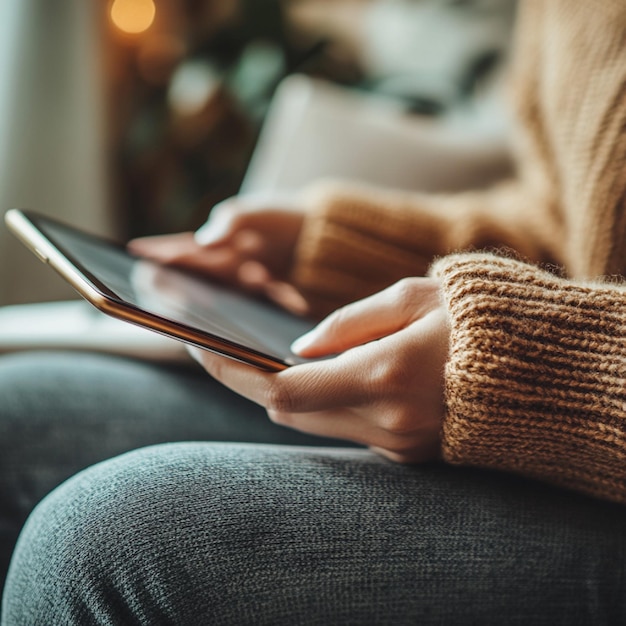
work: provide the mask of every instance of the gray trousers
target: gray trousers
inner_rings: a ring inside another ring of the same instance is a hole
[[[5,559],[30,509],[50,490],[75,473],[37,506],[23,529],[11,565],[3,599],[2,625],[70,624],[369,624],[626,624],[626,508],[501,474],[441,465],[399,466],[362,450],[301,435],[271,424],[259,409],[233,395],[196,370],[175,370],[132,361],[85,355],[24,355],[0,359],[0,521]]]

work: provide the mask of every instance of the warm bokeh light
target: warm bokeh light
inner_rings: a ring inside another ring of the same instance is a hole
[[[144,32],[150,27],[154,20],[156,9],[153,0],[114,0],[110,12],[111,18],[116,27],[122,31],[129,34],[138,34]]]

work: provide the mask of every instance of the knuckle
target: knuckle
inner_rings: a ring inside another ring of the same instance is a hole
[[[370,388],[375,396],[383,398],[390,398],[405,394],[410,383],[407,368],[404,367],[401,359],[389,359],[378,362],[370,374]]]
[[[392,289],[394,290],[396,298],[401,305],[405,306],[414,303],[415,299],[418,294],[419,288],[419,282],[417,278],[408,277],[400,280],[393,285]]]
[[[409,319],[413,318],[418,310],[424,307],[425,303],[430,301],[437,290],[433,291],[434,283],[428,279],[416,277],[408,277],[400,280],[391,287],[399,312]]]
[[[400,452],[405,450],[407,445],[412,445],[408,436],[415,432],[414,412],[406,407],[393,410],[389,410],[385,412],[381,420],[381,426],[387,434],[391,436],[389,444],[393,444],[392,449],[396,452]]]
[[[294,404],[293,398],[287,387],[283,384],[279,378],[275,377],[268,388],[266,394],[266,402],[265,404],[267,411],[277,415],[281,415],[293,412]]]

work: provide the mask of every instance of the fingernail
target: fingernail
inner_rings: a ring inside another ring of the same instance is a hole
[[[313,329],[300,337],[293,342],[290,347],[291,351],[295,354],[300,354],[308,349],[312,345],[315,343],[317,336],[315,329]]]

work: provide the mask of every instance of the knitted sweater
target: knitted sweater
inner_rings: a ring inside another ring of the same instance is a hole
[[[433,196],[331,183],[316,186],[309,195],[311,209],[299,242],[294,279],[322,313],[378,290],[406,275],[423,275],[438,257],[430,272],[440,279],[451,322],[451,350],[446,372],[446,414],[443,427],[443,455],[450,462],[513,471],[601,497],[626,503],[626,290],[605,277],[626,274],[626,1],[603,0],[601,9],[593,3],[564,0],[526,0],[521,4],[511,84],[520,129],[516,139],[517,176],[491,190]],[[531,264],[471,251],[497,247],[513,250]],[[538,268],[542,263],[560,267],[567,280]]]

